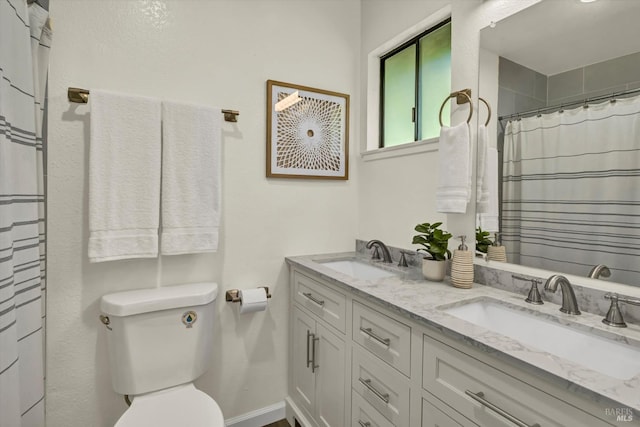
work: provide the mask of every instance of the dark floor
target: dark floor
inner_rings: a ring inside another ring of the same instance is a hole
[[[290,427],[290,426],[287,420],[285,419],[283,419],[265,426],[262,427]]]

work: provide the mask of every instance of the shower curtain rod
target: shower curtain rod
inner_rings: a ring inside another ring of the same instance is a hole
[[[617,97],[636,93],[640,93],[640,88],[633,89],[605,95],[589,98],[579,101],[575,101],[564,103],[558,105],[516,113],[511,114],[498,117],[498,121],[509,120],[515,118],[523,118],[533,116],[533,115],[558,110],[562,110],[566,107],[581,105],[585,105],[589,103],[610,99],[613,100]]]
[[[80,88],[70,87],[68,89],[68,101],[75,103],[88,103],[88,99],[90,94],[89,90]],[[221,111],[224,115],[224,120],[228,122],[237,122],[237,117],[240,113],[236,110],[222,109]]]

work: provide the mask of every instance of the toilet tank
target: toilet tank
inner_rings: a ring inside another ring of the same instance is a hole
[[[114,390],[121,394],[135,395],[158,390],[193,381],[205,372],[211,362],[213,343],[212,339],[215,313],[215,302],[219,287],[214,283],[195,283],[149,289],[134,290],[104,295],[101,300],[102,319],[106,329],[111,378]]]

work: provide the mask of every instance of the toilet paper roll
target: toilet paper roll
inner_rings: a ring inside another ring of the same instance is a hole
[[[265,288],[258,288],[256,289],[239,290],[240,306],[239,310],[240,314],[255,312],[260,311],[265,311],[267,304],[267,296]]]

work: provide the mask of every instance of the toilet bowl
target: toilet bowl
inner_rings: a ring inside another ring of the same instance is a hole
[[[206,371],[211,362],[213,353],[213,333],[215,318],[215,302],[219,287],[214,283],[196,283],[130,291],[104,295],[101,300],[102,322],[106,326],[107,346],[109,351],[110,371],[113,389],[118,393],[129,396],[132,400],[131,405],[116,423],[114,427],[224,427],[223,414],[215,400],[194,386],[193,381]]]
[[[131,406],[120,418],[114,427],[224,427],[224,420],[222,412],[216,402],[206,394],[195,388],[193,384],[187,384],[168,389],[137,396],[133,399]]]

